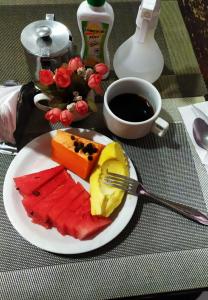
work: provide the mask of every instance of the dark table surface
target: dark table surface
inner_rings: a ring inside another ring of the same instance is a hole
[[[195,1],[189,0],[179,1],[178,2],[188,31],[192,42],[193,48],[195,52],[200,68],[207,86],[208,88],[208,59],[207,61],[208,55],[208,29],[206,25],[208,17],[208,2],[205,0],[201,0]],[[206,97],[207,99],[207,94]]]

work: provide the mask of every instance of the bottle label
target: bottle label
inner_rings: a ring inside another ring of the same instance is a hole
[[[83,56],[83,60],[86,66],[90,66],[91,67],[100,62],[104,63],[104,44],[108,30],[109,26],[109,24],[105,23],[86,21],[82,21],[82,31],[84,36],[85,46]]]

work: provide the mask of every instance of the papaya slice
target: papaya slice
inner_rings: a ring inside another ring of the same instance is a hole
[[[91,173],[99,157],[101,152],[104,147],[104,145],[95,142],[72,134],[58,129],[56,135],[52,138],[51,145],[51,156],[53,160],[64,166],[68,169],[82,178],[87,179]]]

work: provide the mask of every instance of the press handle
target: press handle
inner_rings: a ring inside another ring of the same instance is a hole
[[[55,14],[52,14],[46,13],[46,17],[45,18],[46,20],[55,21]]]

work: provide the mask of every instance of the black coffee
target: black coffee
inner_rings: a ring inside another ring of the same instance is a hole
[[[154,115],[154,111],[152,106],[151,105],[148,100],[143,97],[136,94],[130,93],[125,93],[116,96],[110,100],[109,105],[110,110],[118,117],[124,120],[131,122],[141,122],[146,120],[150,118]]]

